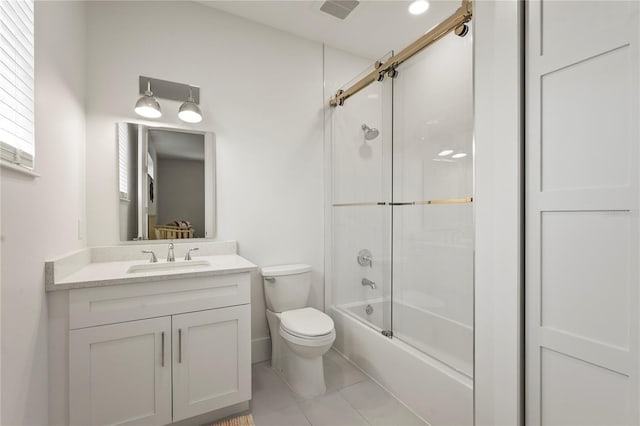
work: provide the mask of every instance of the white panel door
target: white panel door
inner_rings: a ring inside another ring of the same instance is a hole
[[[173,408],[174,422],[241,402],[250,400],[251,393],[250,305],[239,306],[216,309],[173,316]]]
[[[639,241],[640,106],[639,23],[640,1],[547,1],[527,2],[526,44],[526,424],[531,425],[634,425],[640,424],[639,393]]]
[[[69,353],[70,371],[70,421],[72,425],[162,425],[171,423],[171,317],[157,318],[74,330],[70,331]]]

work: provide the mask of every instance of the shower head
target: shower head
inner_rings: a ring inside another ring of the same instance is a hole
[[[379,132],[376,128],[371,128],[367,125],[363,123],[361,127],[364,133],[364,136],[366,140],[372,140],[379,136]]]

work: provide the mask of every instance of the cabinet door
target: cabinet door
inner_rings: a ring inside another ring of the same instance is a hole
[[[70,371],[70,421],[72,425],[162,425],[171,423],[171,317],[157,318],[74,330],[70,331],[69,353]]]
[[[251,399],[250,330],[250,304],[232,307],[216,309],[173,316],[173,408],[174,422]]]

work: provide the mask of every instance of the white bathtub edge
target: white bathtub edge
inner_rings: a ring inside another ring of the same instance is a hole
[[[453,370],[440,362],[397,340],[389,340],[377,331],[338,309],[332,307],[327,312],[334,320],[336,331],[338,336],[334,344],[334,349],[405,405],[415,414],[432,426],[449,425],[473,425],[473,381],[466,376]],[[389,365],[390,359],[395,360],[395,365]]]

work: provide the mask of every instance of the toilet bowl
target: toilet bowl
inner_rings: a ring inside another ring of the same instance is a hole
[[[333,320],[323,312],[306,306],[310,287],[311,266],[298,264],[272,267],[262,269],[267,307],[267,316],[272,342],[272,367],[296,393],[305,398],[311,398],[325,393],[326,389],[322,357],[331,347],[336,337]]]

